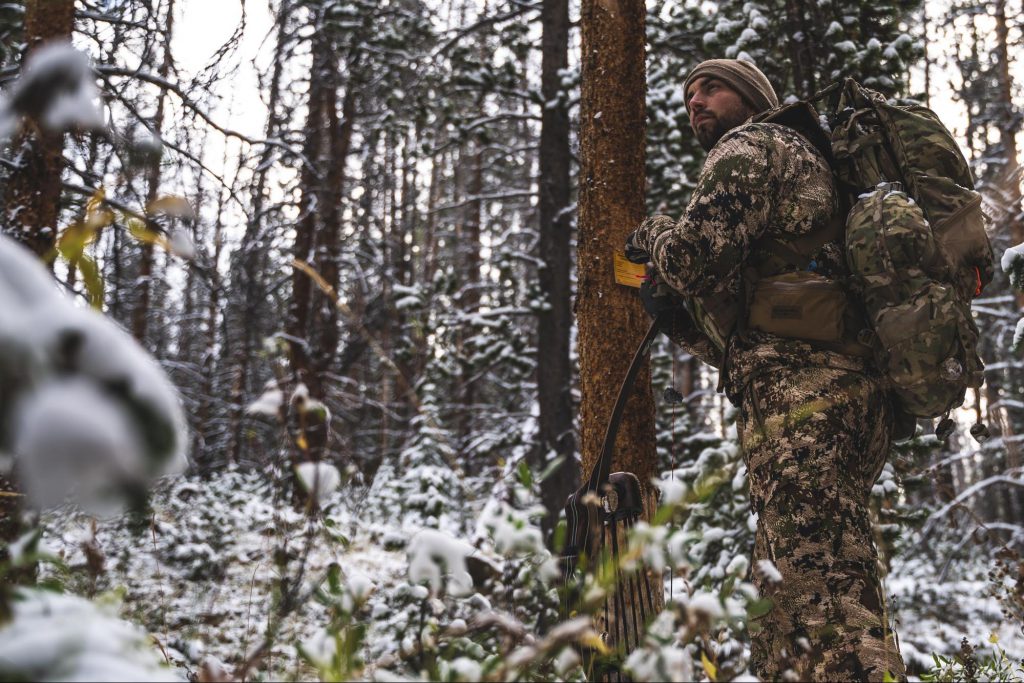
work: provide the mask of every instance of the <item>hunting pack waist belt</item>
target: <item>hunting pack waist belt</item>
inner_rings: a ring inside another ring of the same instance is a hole
[[[751,289],[748,300],[746,326],[748,330],[756,330],[781,337],[803,340],[815,346],[852,356],[865,357],[872,355],[871,347],[859,340],[866,323],[841,283],[810,271],[796,271],[758,279]]]

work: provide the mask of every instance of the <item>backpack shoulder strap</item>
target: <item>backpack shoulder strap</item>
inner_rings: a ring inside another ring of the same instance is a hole
[[[768,261],[774,261],[776,266],[805,269],[808,260],[825,244],[842,238],[845,232],[845,213],[839,210],[826,225],[805,235],[783,239],[772,237],[764,237],[754,242],[754,248],[768,255]],[[801,100],[761,113],[753,118],[753,122],[773,123],[785,126],[795,131],[810,143],[824,158],[830,169],[835,168],[830,137],[820,122],[818,112],[810,102]]]
[[[772,123],[785,126],[792,129],[802,136],[824,157],[831,168],[833,164],[833,158],[831,141],[828,134],[821,124],[818,112],[810,102],[802,100],[783,105],[754,116],[751,121],[758,123]]]

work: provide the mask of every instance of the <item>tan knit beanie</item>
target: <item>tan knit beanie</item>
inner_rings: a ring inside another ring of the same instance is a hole
[[[743,99],[759,113],[778,106],[779,100],[772,86],[765,75],[752,62],[730,59],[713,59],[702,62],[689,73],[684,85],[684,97],[693,81],[700,77],[714,77],[724,82],[740,94]]]

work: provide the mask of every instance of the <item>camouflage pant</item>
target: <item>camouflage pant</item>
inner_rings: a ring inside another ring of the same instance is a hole
[[[885,619],[884,601],[868,508],[869,493],[883,466],[890,444],[892,410],[884,393],[874,381],[857,373],[829,368],[803,368],[753,377],[743,394],[739,435],[749,473],[751,504],[758,517],[754,555],[755,584],[776,603],[773,610],[756,622],[761,628],[753,637],[753,668],[764,680],[882,680],[886,671],[899,680],[905,677],[905,668]],[[759,560],[772,561],[782,578],[757,570]]]

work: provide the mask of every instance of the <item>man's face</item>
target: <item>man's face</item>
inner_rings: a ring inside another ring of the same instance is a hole
[[[705,151],[709,151],[727,131],[740,125],[755,113],[736,91],[717,78],[711,77],[699,77],[690,85],[686,95],[687,107],[692,128],[699,142]]]

